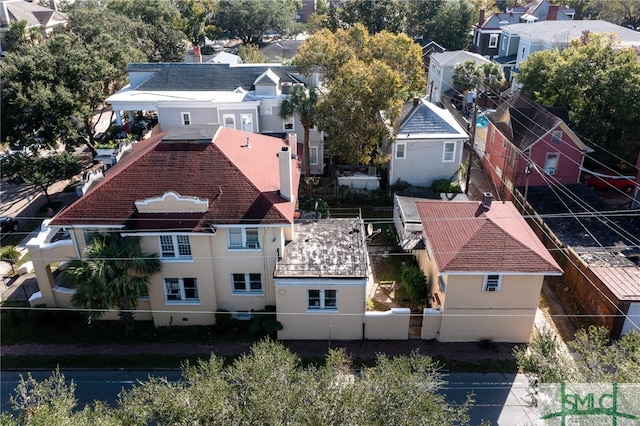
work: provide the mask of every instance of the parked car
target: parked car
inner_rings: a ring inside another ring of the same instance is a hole
[[[591,188],[600,189],[616,189],[621,190],[627,193],[631,193],[637,184],[634,176],[630,176],[610,175],[598,172],[584,171],[582,175],[582,182]]]
[[[17,231],[19,228],[19,223],[17,219],[10,217],[0,217],[0,221],[1,231],[2,233],[6,233],[14,231]]]

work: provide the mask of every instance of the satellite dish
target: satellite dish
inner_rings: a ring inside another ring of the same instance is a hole
[[[367,227],[367,235],[370,236],[372,235],[373,231],[373,226],[370,222]]]

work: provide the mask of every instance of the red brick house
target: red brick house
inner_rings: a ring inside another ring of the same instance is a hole
[[[563,119],[519,93],[500,104],[495,112],[487,116],[489,120],[483,165],[488,177],[502,198],[509,200],[515,187],[545,186],[552,184],[575,184],[579,182],[580,170],[586,153],[593,152],[568,126]]]

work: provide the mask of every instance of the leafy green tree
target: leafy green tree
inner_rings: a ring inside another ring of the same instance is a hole
[[[360,375],[355,376],[350,363],[343,350],[331,351],[323,366],[302,366],[300,359],[281,344],[265,340],[254,345],[250,353],[239,358],[232,365],[225,367],[223,359],[214,356],[193,366],[186,365],[183,370],[183,380],[175,383],[153,378],[123,395],[120,400],[121,417],[126,423],[159,424],[201,424],[216,425],[239,424],[302,424],[325,425],[350,424],[358,425],[425,424],[468,424],[467,404],[456,407],[447,404],[443,396],[435,392],[444,384],[437,365],[431,358],[415,354],[409,357],[390,358],[379,355],[376,366],[363,368]]]
[[[590,19],[598,19],[605,20],[623,26],[630,26],[634,29],[640,28],[640,0],[590,0],[584,9]],[[573,1],[579,5],[580,1]]]
[[[452,77],[452,83],[453,87],[460,91],[468,91],[476,88],[483,91],[495,92],[503,88],[506,83],[502,70],[496,63],[484,63],[480,65],[470,59],[454,66],[454,73]]]
[[[261,52],[258,45],[252,44],[247,45],[241,45],[238,49],[238,55],[241,59],[243,63],[267,63],[271,60],[265,54]]]
[[[535,52],[522,63],[516,78],[518,83],[522,84],[522,91],[536,102],[546,106],[567,106],[573,129],[580,135],[588,135],[587,143],[592,142],[595,146],[605,148],[592,154],[599,161],[613,164],[619,161],[605,151],[611,151],[614,155],[634,164],[640,147],[640,135],[637,131],[640,125],[640,68],[635,49],[621,48],[614,35],[607,35],[586,33],[579,39],[573,40],[568,48],[560,52],[556,50]]]
[[[15,272],[15,265],[20,259],[22,255],[16,248],[17,247],[10,245],[0,247],[0,261],[5,261],[11,265],[12,273],[13,275]]]
[[[157,253],[145,253],[141,251],[138,238],[132,237],[123,237],[119,232],[95,236],[86,247],[83,257],[73,259],[69,262],[64,278],[75,290],[71,300],[75,306],[91,309],[90,318],[98,318],[108,309],[118,308],[120,319],[124,323],[126,335],[130,335],[134,328],[134,311],[138,305],[140,296],[148,294],[148,289],[151,276],[161,270],[161,264]]]
[[[408,34],[413,37],[422,37],[428,34],[429,27],[429,23],[436,17],[439,10],[442,6],[445,0],[406,0],[405,3],[406,12],[405,31]]]
[[[396,0],[378,0],[374,2],[367,0],[350,0],[342,5],[340,12],[341,21],[348,26],[359,23],[365,26],[371,35],[385,30],[394,33],[398,33],[402,31],[405,13],[404,4]]]
[[[474,12],[470,4],[467,0],[446,0],[438,10],[434,18],[427,23],[425,30],[427,36],[449,50],[457,50],[466,48],[470,41],[470,33],[472,26],[475,21],[474,16]]]
[[[326,146],[333,155],[338,155],[351,164],[381,164],[387,160],[380,150],[380,143],[391,135],[384,119],[393,122],[400,113],[403,102],[423,92],[425,86],[420,47],[405,34],[395,35],[385,31],[371,36],[363,25],[357,24],[347,30],[339,29],[335,34],[326,29],[319,31],[307,39],[300,49],[296,58],[296,64],[303,73],[310,74],[319,66],[324,70],[323,81],[326,91],[318,103],[317,122],[319,129],[327,132]]]
[[[535,329],[532,340],[528,346],[518,346],[513,350],[520,369],[529,376],[530,382],[551,383],[573,382],[580,383],[635,383],[640,375],[640,333],[633,331],[614,341],[609,339],[609,331],[604,327],[591,326],[587,329],[581,329],[577,331],[573,340],[567,343],[571,352],[563,351],[553,332],[547,329]]]
[[[80,172],[80,166],[76,157],[68,153],[62,153],[45,156],[41,156],[34,154],[29,154],[20,152],[3,158],[1,164],[1,175],[11,183],[22,184],[27,184],[43,191],[49,203],[51,200],[48,191],[50,185],[61,180],[68,179],[72,177]]]
[[[221,29],[227,37],[240,39],[245,44],[251,44],[262,45],[264,36],[267,31],[272,31],[282,36],[294,35],[298,30],[298,26],[295,22],[296,11],[301,7],[301,2],[297,0],[220,0],[218,10],[214,19],[215,25]]]
[[[27,28],[27,21],[23,20],[11,22],[5,36],[5,47],[6,51],[11,52],[16,50],[26,45],[31,46],[42,40],[42,35],[38,27]]]
[[[216,11],[216,3],[212,0],[177,0],[177,4],[181,17],[178,22],[179,27],[194,46],[202,46],[205,42],[206,37],[213,37],[218,33],[218,29],[210,23]]]
[[[296,115],[298,116],[303,127],[304,133],[304,150],[305,178],[310,178],[310,129],[315,125],[316,117],[316,109],[318,101],[318,95],[315,88],[307,89],[308,88],[295,87],[287,97],[283,98],[280,105],[279,116],[282,118],[287,118]]]
[[[429,284],[427,279],[422,270],[416,267],[410,267],[412,268],[407,268],[402,271],[401,278],[402,282],[406,289],[408,296],[417,304],[421,306],[425,306],[429,299]]]

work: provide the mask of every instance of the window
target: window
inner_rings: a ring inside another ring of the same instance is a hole
[[[444,162],[452,162],[454,161],[455,149],[455,143],[453,142],[445,142],[444,146],[443,161]]]
[[[495,292],[499,290],[501,282],[501,278],[500,275],[486,275],[484,281],[483,287],[483,291],[488,292]]]
[[[160,243],[161,258],[175,258],[190,259],[192,254],[191,250],[189,237],[184,235],[162,235],[159,237]]]
[[[506,51],[506,49],[508,37],[505,37],[503,33],[502,44],[501,50]]]
[[[260,107],[260,114],[265,116],[269,116],[273,115],[272,107]]]
[[[404,143],[396,143],[395,146],[396,151],[395,156],[396,159],[402,159],[406,158],[406,144]]]
[[[547,153],[544,168],[545,173],[549,175],[555,175],[557,172],[558,163],[559,159],[559,153]]]
[[[197,284],[197,280],[194,278],[164,278],[166,301],[169,302],[199,302],[199,296]]]
[[[318,147],[313,146],[311,147],[310,148],[310,164],[313,165],[318,165]]]
[[[189,112],[183,112],[181,113],[182,119],[182,124],[185,125],[191,125],[191,121],[190,114]]]
[[[490,143],[493,145],[495,138],[495,127],[492,126],[491,128],[490,137]]]
[[[233,227],[228,229],[228,235],[229,249],[260,249],[258,228],[249,228]]]
[[[283,120],[283,128],[286,130],[293,130],[294,128],[294,124],[293,117],[288,117]]]
[[[562,131],[553,131],[552,133],[552,137],[551,142],[554,143],[559,143],[562,141],[563,133]]]
[[[308,309],[313,310],[337,310],[337,290],[308,290]]]
[[[260,294],[263,292],[262,287],[262,279],[261,274],[257,273],[232,273],[232,290],[234,294]]]
[[[516,155],[516,149],[512,146],[509,153],[509,165],[514,167]]]
[[[242,130],[245,131],[249,132],[253,132],[253,118],[252,114],[242,114],[241,116],[241,120]]]
[[[499,34],[490,34],[489,43],[489,48],[495,48],[498,46],[498,42]]]
[[[235,117],[234,115],[226,114],[224,115],[223,116],[223,123],[224,127],[233,128],[235,128]]]

